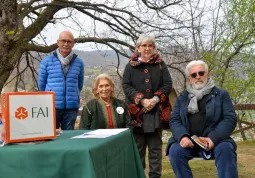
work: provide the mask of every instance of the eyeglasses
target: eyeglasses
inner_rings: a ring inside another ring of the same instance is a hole
[[[196,78],[198,73],[199,76],[204,76],[205,72],[206,71],[198,71],[200,72],[190,74],[190,75],[192,78]]]
[[[142,44],[144,45],[139,45],[144,49],[148,48],[151,49],[155,47],[151,44],[150,45]]]
[[[64,40],[57,40],[64,44],[66,44],[64,43],[70,44],[74,42],[71,40],[66,40],[62,39]]]

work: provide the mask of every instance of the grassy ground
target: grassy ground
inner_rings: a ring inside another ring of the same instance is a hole
[[[237,151],[238,157],[238,164],[239,178],[251,178],[255,177],[255,141],[239,141],[241,142],[237,142],[238,147]],[[190,160],[190,165],[193,172],[193,177],[196,178],[217,178],[216,168],[212,159],[212,161],[192,160],[191,162]],[[162,178],[175,178],[175,176],[169,162],[168,158],[166,157],[164,152],[163,151],[162,170]],[[164,143],[163,150],[165,149],[165,145]],[[146,169],[146,172],[148,172],[148,169]],[[148,164],[146,167],[148,168]]]

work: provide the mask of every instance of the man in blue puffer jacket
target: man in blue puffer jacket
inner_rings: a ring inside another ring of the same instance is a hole
[[[73,53],[72,49],[74,45],[74,38],[72,33],[68,31],[61,32],[57,41],[58,48],[53,54],[46,57],[42,60],[40,64],[40,68],[38,76],[38,85],[40,91],[55,91],[56,117],[56,127],[57,129],[61,127],[62,130],[70,130],[74,129],[74,126],[78,112],[80,101],[80,93],[83,87],[84,79],[84,62]]]

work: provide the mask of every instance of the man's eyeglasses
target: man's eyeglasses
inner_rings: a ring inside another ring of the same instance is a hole
[[[64,40],[57,40],[64,44],[66,44],[64,43],[70,44],[74,42],[71,40],[66,40],[62,39]]]
[[[200,72],[190,74],[190,75],[192,78],[196,78],[198,76],[196,75],[203,76],[204,76],[205,72],[206,71],[198,71]]]
[[[148,45],[144,44],[140,46],[144,49],[148,48],[151,49],[155,47],[152,45]]]

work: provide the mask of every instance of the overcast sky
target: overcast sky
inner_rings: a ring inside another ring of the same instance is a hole
[[[55,43],[56,43],[57,39],[58,39],[59,33],[65,30],[71,31],[74,35],[75,39],[76,38],[82,33],[71,27],[74,26],[75,26],[71,21],[67,20],[63,21],[69,26],[65,26],[59,23],[53,24],[48,24],[41,34],[45,37],[45,41],[46,41],[48,45]],[[74,47],[74,49],[82,50],[87,51],[91,50],[95,50],[95,45],[94,45],[91,43],[85,43],[83,44],[76,44]],[[41,43],[43,43],[42,42],[41,38],[37,38],[37,40],[35,40]],[[87,21],[88,22],[90,19],[87,20]],[[85,16],[84,18],[86,18]]]
[[[57,42],[58,36],[61,31],[67,30],[71,31],[74,35],[75,38],[79,36],[79,35],[88,36],[92,37],[94,33],[95,29],[98,33],[105,31],[106,26],[101,23],[96,23],[96,29],[93,28],[95,28],[94,24],[95,22],[90,18],[83,14],[79,12],[75,12],[72,20],[68,19],[63,20],[62,23],[48,24],[41,34],[43,35],[44,39],[44,42],[41,37],[39,36],[38,36],[34,39],[41,44],[46,44],[44,43],[45,40],[48,45],[50,45]],[[86,51],[95,50],[99,48],[100,49],[107,49],[108,47],[100,45],[97,45],[93,43],[85,43],[83,44],[76,44],[74,48],[75,49]],[[217,0],[201,0],[200,4],[204,4],[205,1],[206,3],[205,4],[209,6],[213,4],[215,5]],[[66,13],[66,9],[58,12],[54,17],[58,17],[58,18],[62,16]],[[81,24],[82,29],[78,29],[80,28],[73,22],[74,19],[77,24]]]

